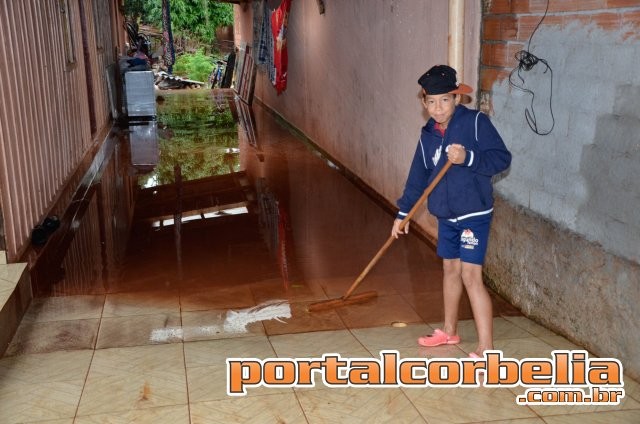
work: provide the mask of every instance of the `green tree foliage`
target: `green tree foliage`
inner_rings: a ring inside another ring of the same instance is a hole
[[[228,3],[220,3],[215,0],[170,0],[172,29],[175,36],[199,41],[206,44],[211,44],[215,38],[215,30],[220,27],[233,25],[233,6]],[[125,0],[125,14],[134,20],[138,18],[143,23],[159,27],[162,27],[162,0]]]
[[[136,22],[145,14],[147,0],[125,0],[124,5],[124,13],[126,18],[131,21]]]
[[[181,55],[177,58],[173,69],[173,73],[196,81],[207,82],[213,68],[212,58],[204,54],[203,50],[199,50],[194,54],[185,54]]]

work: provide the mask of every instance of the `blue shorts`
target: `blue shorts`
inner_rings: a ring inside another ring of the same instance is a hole
[[[438,231],[437,254],[444,259],[459,259],[464,262],[482,265],[484,262],[488,242],[490,225],[493,213],[472,217],[454,222],[444,219],[438,219]]]

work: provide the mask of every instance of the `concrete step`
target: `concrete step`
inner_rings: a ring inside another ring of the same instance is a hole
[[[27,263],[18,263],[6,264],[6,255],[4,251],[0,251],[0,357],[3,355],[12,339],[33,297]]]

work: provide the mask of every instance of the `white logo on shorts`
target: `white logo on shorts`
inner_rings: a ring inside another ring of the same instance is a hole
[[[474,237],[474,233],[469,229],[466,229],[462,232],[461,239],[462,244],[466,245],[465,248],[470,248],[470,249],[474,248],[471,246],[477,246],[479,242],[479,240],[478,239]]]

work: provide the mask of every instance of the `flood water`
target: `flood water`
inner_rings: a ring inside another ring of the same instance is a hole
[[[328,388],[319,382],[315,388],[249,387],[247,397],[228,396],[228,358],[319,358],[335,352],[346,358],[378,358],[381,350],[395,350],[404,358],[465,358],[476,346],[477,338],[467,298],[463,296],[458,330],[463,343],[426,348],[415,343],[418,336],[431,333],[443,319],[442,264],[429,244],[411,233],[394,242],[357,291],[375,291],[378,296],[363,303],[310,313],[308,304],[342,296],[388,238],[394,216],[345,177],[345,173],[256,103],[251,109],[221,91],[196,90],[163,94],[156,121],[140,121],[115,131],[99,150],[89,178],[84,178],[71,203],[73,213],[63,215],[61,232],[70,215],[70,238],[60,237],[61,252],[54,251],[30,274],[36,293],[0,363],[0,422],[113,422],[196,423],[373,421],[406,422],[492,420],[528,417],[535,415],[514,404],[511,389],[474,390],[446,388],[444,397],[429,388]],[[566,349],[568,340],[532,335],[541,329],[504,301],[493,295],[497,345],[510,357],[547,357],[552,349]]]
[[[250,331],[273,334],[389,325],[394,322],[436,322],[442,319],[441,262],[430,245],[412,234],[396,241],[364,280],[358,291],[376,290],[378,297],[365,303],[314,314],[307,312],[307,304],[342,296],[388,238],[393,219],[391,212],[384,209],[346,178],[342,170],[274,118],[272,114],[260,105],[247,106],[222,91],[197,90],[162,94],[156,121],[133,123],[110,141],[99,185],[89,202],[63,263],[64,277],[52,283],[47,293],[54,296],[107,295],[106,308],[112,300],[115,316],[132,308],[149,308],[150,314],[169,301],[178,304],[175,314],[167,315],[163,325],[169,328],[194,318],[193,328],[220,324],[231,311],[287,306],[278,318],[266,315],[249,326]],[[461,308],[461,319],[472,317],[466,298]],[[496,298],[496,314],[510,307]]]

